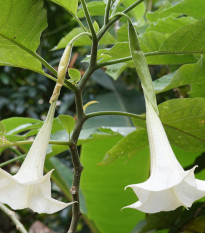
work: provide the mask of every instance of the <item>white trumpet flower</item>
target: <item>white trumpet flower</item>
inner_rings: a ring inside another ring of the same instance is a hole
[[[180,206],[191,207],[192,203],[205,195],[205,181],[195,179],[194,172],[195,167],[190,170],[185,171],[177,160],[171,147],[164,129],[159,117],[158,116],[153,107],[147,99],[146,102],[146,120],[149,143],[150,150],[151,164],[151,173],[149,179],[145,182],[137,184],[128,185],[125,189],[128,187],[131,187],[140,200],[137,202],[123,208],[134,208],[146,213],[154,213],[162,211],[170,211],[175,209]]]
[[[36,137],[22,165],[16,175],[12,176],[4,170],[0,169],[0,202],[7,204],[14,209],[18,209],[31,208],[34,212],[43,213],[48,213],[50,214],[58,211],[73,203],[64,203],[56,200],[51,197],[51,184],[50,179],[52,171],[45,175],[43,175],[43,171],[46,154],[50,136],[55,109],[56,101],[53,101],[51,105],[46,119],[42,127]]]

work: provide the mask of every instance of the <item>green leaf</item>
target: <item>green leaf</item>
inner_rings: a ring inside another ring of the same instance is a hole
[[[204,92],[205,88],[205,80],[200,81],[202,82],[192,83],[191,88],[191,89],[190,93],[189,93],[191,97],[204,97],[205,99],[205,90]]]
[[[162,33],[166,34],[165,33],[169,34],[172,33],[177,30],[183,27],[196,22],[197,20],[191,17],[185,17],[175,18],[172,16],[167,16],[169,17],[165,18],[158,19],[157,23],[151,23],[149,26],[146,30],[146,32],[151,31],[153,31]]]
[[[11,117],[13,118],[9,118],[2,121],[1,122],[5,128],[6,132],[5,137],[10,141],[16,141],[23,140],[31,136],[33,136],[37,134],[39,128],[42,126],[43,122],[39,120],[29,118],[17,117]]]
[[[157,113],[158,111],[158,109],[156,101],[156,97],[153,86],[152,81],[152,79],[149,70],[148,65],[145,58],[144,54],[140,46],[138,38],[135,30],[133,25],[130,22],[129,24],[129,42],[130,50],[133,62],[136,69],[138,75],[140,79],[143,90],[145,96],[150,102],[154,108]]]
[[[131,14],[136,18],[134,19],[139,20],[144,16],[145,12],[145,5],[143,1],[141,4],[140,4],[131,11]],[[122,2],[123,4],[126,8],[130,6],[131,5],[137,1],[135,0],[123,0]]]
[[[95,21],[94,20],[93,26],[96,33],[98,33],[100,28],[99,29],[99,24]]]
[[[171,143],[187,151],[194,152],[199,152],[204,151],[205,147],[205,136],[204,132],[205,128],[205,98],[194,98],[192,99],[175,99],[167,101],[163,103],[158,106],[159,108],[160,118],[164,126],[169,139]],[[136,126],[140,126],[146,128],[145,117],[144,120],[134,119],[132,120]]]
[[[57,117],[59,118],[58,119],[62,125],[66,130],[70,138],[71,133],[73,130],[75,125],[75,121],[74,118],[68,115],[61,115]]]
[[[141,151],[148,143],[146,130],[144,129],[138,129],[133,132],[129,134],[117,143],[108,151],[100,164],[101,165],[106,165],[120,158],[125,156],[129,158],[133,156],[133,154],[135,155]]]
[[[40,42],[40,36],[42,32],[47,26],[46,17],[46,12],[43,6],[43,1],[29,0],[15,1],[11,0],[3,1],[5,0],[0,0],[1,9],[0,12],[1,15],[0,20],[0,65],[6,66],[4,65],[10,66],[19,67],[32,70],[40,73],[44,73],[42,69],[41,64],[35,56],[36,52]]]
[[[53,2],[61,6],[67,10],[71,15],[75,15],[77,13],[78,5],[78,0],[65,0],[67,1],[63,0],[50,0]]]
[[[168,4],[164,4],[164,7],[158,11],[151,13],[147,14],[147,18],[152,21],[157,21],[158,18],[163,18],[172,15],[176,16],[187,15],[193,17],[197,19],[205,18],[205,1],[203,0],[197,0],[197,4],[196,5],[196,0],[185,0],[181,1],[177,4],[173,6],[169,3]]]
[[[122,158],[107,166],[101,166],[97,165],[103,158],[106,152],[120,140],[120,136],[116,135],[100,140],[93,141],[87,143],[82,146],[81,161],[86,168],[82,173],[81,186],[82,191],[85,197],[88,213],[88,217],[95,222],[100,231],[101,232],[124,233],[129,232],[133,229],[137,222],[143,219],[145,215],[141,212],[132,209],[128,209],[121,211],[121,208],[138,200],[136,196],[131,190],[124,191],[125,186],[129,184],[138,183],[146,180],[149,168],[148,148],[142,151],[136,156],[132,157],[130,160],[126,161]]]
[[[93,2],[89,2],[86,4],[90,15],[93,16],[104,16],[105,12],[105,10],[106,4],[102,1],[91,1]],[[83,8],[80,8],[77,14],[78,17],[80,18],[84,18],[85,16]]]
[[[68,73],[72,81],[72,82],[77,83],[81,78],[81,74],[79,70],[73,68],[69,68],[68,71]]]
[[[203,58],[202,58],[195,64],[189,64],[181,66],[178,70],[174,72],[164,76],[158,79],[153,82],[154,88],[157,93],[160,93],[177,87],[189,84],[192,85],[198,83],[196,84],[201,84],[202,81],[205,81],[205,63]]]
[[[64,37],[60,40],[56,47],[54,47],[54,49],[58,49],[65,48],[70,41],[74,37],[83,32],[84,32],[83,29],[78,27],[79,28],[75,28],[71,31]],[[81,46],[92,45],[92,42],[90,38],[86,36],[84,36],[80,38],[74,43],[74,46]],[[100,41],[99,43],[102,44],[114,44],[116,41],[114,37],[108,32],[107,32]]]
[[[200,20],[195,23],[191,24],[179,29],[175,32],[170,35],[162,44],[159,50],[159,51],[168,52],[187,52],[187,51],[204,53],[205,51],[204,45],[205,41],[205,19],[201,20]]]

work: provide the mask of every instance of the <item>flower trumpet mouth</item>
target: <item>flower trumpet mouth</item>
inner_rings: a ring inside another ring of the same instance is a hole
[[[14,209],[20,209],[29,208],[33,210],[34,212],[51,214],[60,210],[73,203],[66,203],[56,200],[51,197],[51,184],[50,180],[51,174],[53,170],[43,176],[43,171],[46,154],[51,131],[54,114],[55,111],[56,101],[52,101],[48,114],[44,123],[42,127],[36,137],[27,155],[27,156],[16,175],[13,176],[0,168],[0,202],[7,204]]]
[[[128,187],[132,188],[136,195],[139,197],[139,201],[123,208],[134,208],[146,213],[154,213],[162,211],[170,211],[175,209],[180,206],[191,207],[192,203],[205,195],[205,181],[195,179],[194,172],[196,166],[189,170],[185,171],[177,160],[172,149],[162,124],[160,119],[150,102],[146,98],[146,120],[149,143],[150,150],[151,166],[150,168],[151,170],[149,179],[143,183],[137,184],[128,185],[125,189]]]

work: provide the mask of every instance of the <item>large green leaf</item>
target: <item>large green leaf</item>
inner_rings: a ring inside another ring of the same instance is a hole
[[[195,19],[191,17],[184,17],[176,18],[172,16],[168,16],[167,18],[162,18],[157,21],[158,22],[151,23],[147,29],[146,28],[146,32],[150,31],[154,31],[162,33],[168,33],[168,34],[172,33],[177,30],[185,26],[196,22],[196,19]]]
[[[109,164],[110,163],[120,158],[125,156],[128,157],[128,158],[133,156],[133,154],[135,155],[143,149],[148,143],[146,130],[144,129],[138,129],[133,132],[129,134],[117,143],[108,151],[100,164],[103,165]]]
[[[67,1],[63,0],[50,0],[53,2],[61,6],[67,10],[71,15],[75,15],[77,13],[78,5],[78,0],[65,0]]]
[[[205,1],[203,0],[197,0],[197,3],[196,0],[182,0],[177,4],[173,6],[171,4],[167,4],[159,11],[154,12],[147,15],[147,18],[152,21],[157,21],[158,18],[163,18],[172,15],[178,16],[185,15],[191,16],[198,19],[205,18]]]
[[[205,19],[201,20],[200,20],[195,23],[191,24],[179,29],[175,32],[170,35],[162,44],[159,50],[159,51],[168,52],[185,52],[183,53],[190,52],[199,52],[204,53],[205,51],[205,45],[204,47],[205,41]]]
[[[170,142],[175,145],[182,148],[186,151],[205,151],[205,136],[204,132],[205,128],[205,98],[194,98],[192,99],[175,99],[167,101],[159,105],[160,118],[164,126],[169,138]],[[137,119],[133,119],[136,126],[140,126],[146,128],[145,119],[143,120]]]
[[[14,0],[0,0],[0,6],[1,4],[0,13],[1,17],[0,18],[0,65],[5,65],[19,67],[29,69],[40,73],[44,73],[42,69],[41,64],[37,58],[35,58],[35,52],[39,45],[40,40],[40,36],[42,32],[47,26],[46,19],[46,12],[43,7],[43,1],[29,0],[20,0],[22,1]]]
[[[202,81],[205,81],[205,68],[204,59],[202,58],[195,64],[190,64],[184,65],[174,72],[164,76],[158,79],[153,82],[154,88],[157,93],[159,93],[175,88],[180,86],[189,84],[192,85],[198,83],[196,84],[201,84]]]
[[[142,220],[144,217],[143,213],[132,209],[128,209],[121,211],[121,208],[138,200],[132,190],[123,191],[124,187],[129,184],[138,183],[146,180],[149,167],[148,148],[144,149],[142,152],[128,160],[122,158],[111,164],[106,166],[102,166],[96,165],[101,161],[108,150],[119,141],[120,137],[117,135],[105,139],[87,143],[82,147],[81,160],[85,168],[82,174],[81,187],[83,193],[85,197],[88,213],[88,217],[95,222],[101,233],[130,233],[138,221]]]

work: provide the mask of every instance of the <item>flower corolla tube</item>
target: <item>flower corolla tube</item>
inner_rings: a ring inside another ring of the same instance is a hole
[[[50,179],[52,171],[43,176],[43,171],[46,154],[50,136],[55,109],[56,101],[52,101],[48,114],[44,123],[42,127],[36,137],[23,163],[17,173],[13,176],[8,173],[2,169],[0,169],[0,202],[7,204],[14,209],[18,209],[31,208],[34,212],[43,213],[48,213],[50,214],[58,211],[73,203],[67,203],[61,202],[56,200],[51,197],[51,184]]]
[[[177,160],[172,149],[160,119],[158,115],[155,111],[153,107],[147,99],[146,102],[146,120],[149,143],[151,164],[150,165],[150,175],[149,179],[145,182],[137,184],[128,185],[125,189],[128,187],[132,188],[135,193],[138,197],[139,201],[123,208],[134,208],[146,213],[154,213],[162,211],[170,211],[175,209],[180,206],[191,207],[192,203],[205,195],[205,181],[195,179],[194,172],[196,166],[189,170],[185,171]]]

